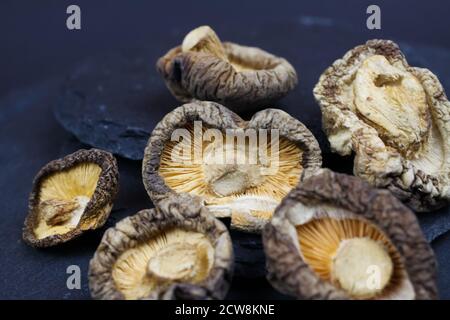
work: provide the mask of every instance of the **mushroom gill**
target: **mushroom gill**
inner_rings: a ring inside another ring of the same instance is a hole
[[[223,142],[213,141],[200,141],[196,139],[184,139],[180,142],[169,141],[164,148],[161,158],[159,173],[169,187],[175,191],[190,193],[202,197],[210,210],[218,217],[233,217],[233,213],[244,213],[253,217],[267,219],[271,217],[274,210],[281,200],[299,181],[302,170],[302,153],[296,144],[283,137],[276,141],[269,136],[267,140],[267,153],[263,155],[259,153],[260,148],[253,150],[248,139],[245,140],[245,145],[231,142],[222,135]],[[195,158],[195,150],[202,150],[201,161],[189,161]],[[194,129],[190,126],[186,128],[192,133]],[[178,150],[191,150],[183,153]]]
[[[184,230],[179,228],[171,228],[149,237],[132,248],[122,253],[113,266],[112,276],[118,291],[122,293],[126,299],[137,299],[146,297],[157,287],[170,285],[175,282],[192,283],[199,283],[207,277],[213,265],[214,257],[214,249],[211,243],[205,235],[197,232]]]

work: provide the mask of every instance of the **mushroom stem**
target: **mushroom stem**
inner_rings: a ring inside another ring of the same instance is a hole
[[[221,60],[228,61],[227,54],[226,56],[225,50],[220,40],[214,30],[207,26],[200,26],[187,34],[184,39],[181,47],[183,52],[194,51],[206,52],[212,54],[216,56]]]
[[[204,272],[208,267],[208,257],[207,253],[208,249],[206,245],[201,245],[193,246],[187,243],[174,243],[157,252],[155,256],[151,257],[147,265],[147,275],[159,282],[165,282],[181,280],[187,281],[193,279],[199,272],[197,271]]]
[[[80,206],[78,202],[73,200],[50,199],[42,202],[41,205],[41,209],[42,215],[45,221],[49,225],[56,225],[64,223],[68,221],[72,217],[72,213]]]
[[[382,244],[371,239],[367,238],[354,238],[341,241],[335,255],[332,260],[332,280],[342,287],[345,291],[358,298],[372,298],[382,291],[390,281],[393,271],[393,263],[391,258]]]
[[[234,165],[226,165],[222,166],[218,165],[213,168],[210,165],[210,174],[206,174],[208,183],[215,194],[221,197],[228,196],[246,191],[249,188],[253,187],[262,182],[262,179],[259,168],[255,165],[244,165],[240,166]],[[221,173],[217,176],[214,176],[214,173]]]
[[[239,193],[245,192],[249,188],[254,187],[263,182],[263,179],[259,162],[257,157],[251,158],[249,154],[252,150],[247,150],[246,145],[242,146],[237,146],[227,143],[222,149],[216,150],[213,145],[206,149],[204,153],[204,174],[205,180],[213,193],[220,197],[224,197]]]

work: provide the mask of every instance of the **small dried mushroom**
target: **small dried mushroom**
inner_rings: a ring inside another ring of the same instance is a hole
[[[223,299],[228,291],[233,271],[233,254],[230,236],[224,224],[213,217],[197,198],[184,194],[168,198],[160,202],[158,209],[143,210],[132,216],[124,219],[106,231],[89,267],[89,284],[92,297],[98,299]]]
[[[238,111],[246,107],[252,107],[266,105],[284,96],[297,85],[297,76],[295,70],[285,59],[275,56],[257,48],[243,46],[228,42],[222,43],[212,29],[207,26],[202,26],[191,31],[184,39],[182,45],[172,49],[157,61],[157,69],[164,78],[169,89],[176,98],[183,102],[188,102],[194,99],[216,101]]]
[[[47,247],[68,241],[78,236],[86,230],[100,228],[106,221],[112,208],[114,200],[118,191],[118,181],[119,175],[116,160],[110,153],[96,149],[80,150],[61,159],[52,161],[42,168],[34,179],[32,191],[29,200],[29,213],[25,220],[23,232],[23,239],[32,246],[39,247]]]
[[[264,227],[263,238],[269,280],[273,286],[282,292],[303,299],[437,299],[436,272],[436,263],[433,252],[424,237],[414,214],[388,191],[372,188],[367,183],[356,177],[335,173],[327,169],[323,169],[289,193],[277,209],[272,220]]]
[[[404,56],[397,45],[391,41],[383,40],[372,40],[347,52],[343,58],[336,61],[322,75],[314,90],[315,97],[321,107],[323,119],[323,127],[328,137],[332,150],[342,155],[349,155],[353,150],[356,154],[354,165],[354,173],[377,187],[386,187],[409,206],[419,212],[439,208],[450,201],[450,104],[437,77],[428,70],[409,66]]]
[[[198,196],[216,217],[231,217],[231,227],[250,232],[260,232],[264,224],[270,219],[275,208],[286,194],[298,183],[302,176],[307,176],[321,167],[321,154],[318,143],[308,129],[300,122],[281,110],[273,109],[266,109],[255,114],[249,122],[245,121],[229,110],[218,103],[198,101],[183,105],[166,115],[153,131],[144,153],[143,168],[143,181],[148,194],[154,203],[173,193],[185,192]]]

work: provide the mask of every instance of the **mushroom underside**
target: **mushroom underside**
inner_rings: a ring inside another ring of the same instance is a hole
[[[214,263],[214,247],[204,234],[175,227],[160,231],[156,234],[143,240],[139,240],[136,244],[122,253],[114,264],[112,271],[112,276],[117,290],[127,299],[139,299],[147,297],[153,291],[168,286],[174,283],[186,283],[197,284],[206,279]]]
[[[303,221],[295,226],[298,244],[301,257],[320,279],[330,283],[337,288],[344,291],[351,299],[414,299],[415,295],[413,287],[409,279],[400,254],[387,235],[374,224],[361,217],[356,216],[335,208],[310,208],[302,206],[302,210],[311,212],[310,218]]]
[[[101,172],[101,167],[94,163],[85,162],[76,165],[63,171],[53,173],[42,180],[38,197],[36,224],[33,231],[37,239],[42,239],[51,236],[64,234],[74,229],[79,228],[84,229],[89,227],[82,224],[90,224],[93,222],[87,220],[83,222],[82,217],[89,202],[96,189]]]
[[[170,141],[165,145],[160,162],[159,173],[168,187],[177,192],[185,192],[199,196],[204,200],[207,207],[218,217],[231,217],[235,224],[242,225],[249,224],[247,217],[265,220],[270,219],[275,208],[281,200],[299,181],[302,170],[302,151],[296,144],[285,138],[273,139],[269,136],[266,146],[254,142],[249,139],[239,141],[227,139],[223,133],[212,141],[206,141],[194,138],[192,125],[185,128],[193,139],[184,139],[180,142]],[[261,154],[261,150],[267,150]]]

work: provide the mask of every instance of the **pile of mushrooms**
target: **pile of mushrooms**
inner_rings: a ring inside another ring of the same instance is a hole
[[[153,130],[144,153],[142,168],[143,185],[156,208],[142,210],[106,230],[89,266],[89,288],[94,299],[224,299],[230,286],[235,261],[229,230],[221,220],[230,221],[230,228],[243,232],[262,233],[268,280],[279,291],[300,299],[437,299],[436,259],[421,230],[413,211],[428,211],[448,204],[450,200],[450,104],[437,77],[428,70],[409,66],[398,45],[388,40],[372,40],[351,50],[325,70],[314,89],[314,94],[322,112],[323,127],[333,151],[345,156],[355,152],[354,176],[340,174],[322,168],[321,150],[313,134],[298,120],[281,110],[266,107],[292,90],[297,85],[297,74],[290,62],[259,49],[221,41],[211,27],[203,26],[188,33],[180,45],[172,49],[157,61],[157,68],[172,94],[184,104],[169,112]],[[87,231],[100,228],[107,220],[118,192],[119,175],[116,158],[106,151],[92,149],[79,151],[45,165],[35,177],[29,200],[29,211],[23,227],[23,240],[33,247],[48,247],[72,240]],[[247,121],[238,116],[250,108],[262,108]],[[262,133],[266,134],[264,142],[259,141],[252,150],[252,137],[261,138]]]

